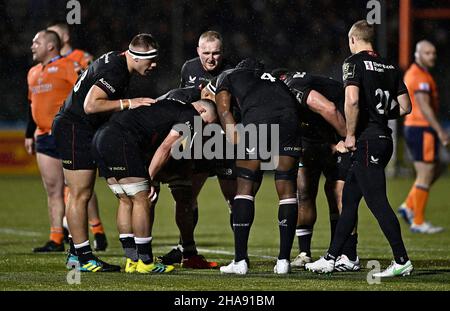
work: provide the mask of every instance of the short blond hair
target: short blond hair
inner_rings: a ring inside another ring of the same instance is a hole
[[[375,32],[374,26],[370,24],[365,20],[360,20],[355,23],[352,26],[349,32],[349,37],[353,36],[360,40],[364,41],[368,43],[373,43]]]
[[[216,31],[209,30],[209,31],[204,32],[200,35],[199,40],[199,42],[204,39],[208,41],[212,41],[219,40],[221,43],[222,41],[222,37],[220,33]]]

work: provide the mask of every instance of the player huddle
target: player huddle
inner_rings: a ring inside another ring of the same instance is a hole
[[[59,83],[64,85],[67,98],[53,98],[50,94],[60,87],[54,83],[49,87],[39,82],[32,94],[48,94],[49,111],[39,112],[46,115],[45,122],[35,121],[45,135],[46,143],[36,142],[38,157],[42,146],[53,152],[41,151],[52,160],[52,173],[59,176],[58,181],[67,185],[70,194],[66,213],[69,231],[70,248],[66,265],[84,272],[102,272],[119,271],[121,267],[104,262],[93,254],[88,237],[89,202],[92,198],[97,168],[118,200],[117,227],[126,260],[125,273],[169,273],[177,262],[185,268],[204,269],[217,267],[218,263],[209,261],[197,252],[194,233],[198,218],[197,196],[209,175],[217,175],[221,190],[230,210],[230,225],[234,235],[235,257],[230,264],[220,267],[220,273],[246,274],[250,266],[247,243],[255,212],[255,199],[267,165],[263,147],[275,142],[277,147],[272,149],[275,187],[278,195],[278,218],[280,237],[279,254],[273,271],[278,274],[288,274],[293,267],[303,267],[313,272],[354,271],[361,269],[356,251],[357,239],[357,209],[363,196],[393,249],[394,262],[377,276],[384,277],[410,274],[413,269],[402,240],[399,223],[387,199],[384,169],[390,159],[393,144],[387,121],[411,113],[410,99],[400,71],[377,54],[372,47],[374,28],[365,21],[358,21],[349,31],[349,44],[352,55],[343,64],[343,83],[309,73],[278,69],[268,72],[261,61],[248,57],[232,67],[223,57],[222,39],[219,33],[209,30],[201,35],[197,50],[199,57],[188,61],[181,68],[181,86],[155,99],[126,97],[131,74],[148,75],[157,66],[159,45],[151,34],[139,34],[133,38],[126,51],[107,53],[91,63],[76,80],[75,66],[59,54],[58,37],[48,30],[41,32],[44,56],[34,58],[41,63],[32,75],[57,74]],[[175,202],[175,218],[180,234],[178,245],[166,255],[155,258],[152,251],[152,230],[160,183],[167,183]],[[244,154],[233,158],[225,155],[212,159],[172,158],[174,147],[188,152],[197,141],[206,142],[213,138],[205,136],[193,126],[200,119],[204,127],[216,122],[222,127],[224,144],[231,150],[242,147]],[[330,211],[331,241],[327,254],[313,263],[311,259],[311,239],[316,216],[315,202],[321,173],[326,177],[325,190]],[[290,254],[295,235],[299,243],[299,255],[291,261]],[[238,129],[242,126],[254,128],[253,139]],[[59,207],[58,220],[64,213],[64,207]]]

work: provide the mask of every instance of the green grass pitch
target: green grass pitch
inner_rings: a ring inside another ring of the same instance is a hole
[[[360,207],[358,252],[364,268],[361,272],[345,273],[336,273],[330,276],[322,276],[303,271],[296,271],[286,276],[273,275],[273,267],[278,250],[277,200],[272,177],[267,175],[256,200],[256,214],[250,237],[249,250],[251,265],[250,273],[245,276],[223,276],[216,270],[189,270],[178,267],[173,273],[166,275],[128,275],[124,273],[102,274],[81,274],[81,284],[71,286],[67,282],[67,271],[64,266],[65,253],[34,255],[31,249],[44,243],[48,237],[48,221],[44,191],[39,177],[0,177],[0,290],[168,290],[235,290],[282,290],[291,291],[314,290],[382,290],[397,291],[420,290],[450,290],[450,177],[443,178],[432,189],[426,216],[434,223],[446,227],[448,231],[435,235],[419,235],[410,233],[407,226],[401,221],[403,237],[415,269],[413,276],[386,280],[371,286],[366,280],[370,269],[366,267],[368,260],[377,260],[386,268],[392,257],[391,250],[375,220],[363,202]],[[200,217],[196,232],[196,242],[201,254],[222,264],[227,264],[232,260],[233,238],[228,222],[228,210],[219,190],[217,179],[210,178],[200,196]],[[177,242],[178,234],[174,219],[173,203],[168,190],[164,188],[157,208],[153,236],[154,255],[165,254]],[[115,226],[116,201],[103,181],[98,179],[96,189],[99,197],[101,213],[110,245],[107,252],[98,254],[107,261],[124,266],[124,261]],[[318,199],[318,220],[315,228],[312,245],[314,259],[323,255],[329,243],[328,213],[324,194],[320,193]],[[412,182],[410,179],[395,179],[388,182],[389,199],[395,210],[406,195]],[[297,240],[295,240],[292,253],[292,259],[297,255]]]

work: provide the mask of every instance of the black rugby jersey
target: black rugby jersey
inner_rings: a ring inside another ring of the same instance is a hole
[[[331,78],[317,75],[313,75],[305,72],[290,72],[286,74],[286,78],[283,82],[289,87],[295,96],[300,106],[302,136],[307,139],[328,142],[336,142],[338,135],[334,127],[327,122],[323,117],[309,109],[307,103],[307,99],[311,90],[315,90],[333,103],[340,113],[344,116],[344,91],[342,83]]]
[[[243,123],[246,124],[256,121],[267,119],[288,114],[290,113],[298,116],[297,102],[289,89],[285,84],[268,73],[259,72],[244,68],[238,68],[223,72],[217,79],[215,88],[216,94],[224,90],[229,91],[236,100],[241,112]]]
[[[178,126],[184,124],[188,126],[191,132],[191,137],[193,137],[192,133],[194,124],[194,116],[200,117],[196,109],[191,105],[187,105],[173,100],[167,99],[158,102],[149,106],[144,106],[131,110],[127,110],[115,113],[111,118],[110,122],[118,124],[124,130],[131,134],[144,151],[148,151],[153,150],[160,145],[172,128],[173,129],[181,132],[182,127]],[[188,133],[182,133],[184,136]]]
[[[182,67],[181,72],[181,76],[180,87],[193,86],[198,87],[202,84],[205,85],[213,78],[219,75],[225,70],[230,69],[233,67],[228,63],[226,59],[223,59],[221,65],[217,67],[214,71],[206,71],[202,66],[199,56],[190,60],[186,61]]]
[[[177,101],[183,104],[190,104],[193,102],[198,101],[201,97],[201,92],[199,88],[194,86],[189,86],[191,87],[186,87],[173,89],[164,94],[157,98],[157,101],[161,101],[167,99]]]
[[[78,79],[72,91],[68,96],[60,111],[67,117],[85,121],[96,129],[108,120],[112,113],[111,112],[91,114],[87,115],[84,110],[84,101],[89,91],[93,85],[100,87],[108,96],[109,100],[116,100],[122,98],[128,86],[130,74],[127,68],[126,59],[124,52],[111,51],[105,54],[93,62],[83,73]]]
[[[407,88],[403,82],[402,75],[396,66],[393,65],[373,51],[362,51],[347,58],[343,65],[343,77],[344,87],[354,85],[359,87],[359,116],[355,135],[357,139],[366,139],[382,137],[390,137],[392,131],[388,126],[388,112],[398,105],[397,97],[402,94],[407,93]]]

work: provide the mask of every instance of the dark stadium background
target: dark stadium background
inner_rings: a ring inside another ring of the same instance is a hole
[[[180,68],[184,61],[195,56],[198,37],[204,30],[213,29],[223,33],[226,57],[235,62],[247,56],[253,56],[263,59],[269,68],[284,67],[327,75],[340,79],[342,62],[349,54],[347,43],[347,32],[353,21],[367,17],[366,0],[354,0],[334,1],[330,0],[224,1],[201,0],[197,1],[170,0],[158,1],[133,0],[81,1],[81,24],[72,27],[73,46],[88,51],[97,57],[110,50],[124,50],[134,34],[141,32],[151,32],[161,44],[159,68],[147,79],[135,79],[132,88],[142,95],[156,96],[178,85]],[[64,20],[68,11],[65,0],[2,0],[0,4],[0,43],[1,57],[0,100],[1,104],[0,127],[23,127],[26,119],[26,73],[33,64],[30,49],[31,41],[35,33],[46,26],[49,21],[57,19]],[[442,118],[449,120],[450,92],[450,20],[418,20],[413,22],[413,44],[418,40],[426,38],[436,44],[438,53],[437,65],[433,72],[437,80],[440,91]],[[398,62],[398,1],[385,0],[386,8],[386,36],[377,42],[378,47],[385,50],[385,58]],[[450,1],[413,0],[414,7],[450,7]]]

